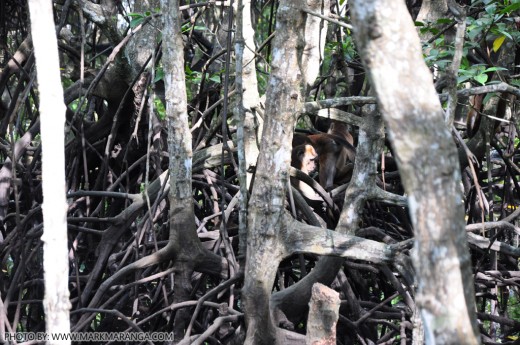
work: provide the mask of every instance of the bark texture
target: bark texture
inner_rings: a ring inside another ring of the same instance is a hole
[[[67,205],[66,201],[64,140],[65,108],[61,83],[58,49],[53,17],[52,1],[29,1],[31,21],[31,26],[40,96],[40,109],[42,152],[43,211],[44,231],[41,239],[44,244],[43,264],[45,285],[45,296],[43,302],[45,313],[46,331],[50,334],[65,334],[70,332],[70,324],[69,311],[71,307],[68,286],[69,268],[67,234]],[[70,344],[70,340],[51,340],[47,344]]]
[[[275,344],[281,341],[277,336],[277,331],[270,314],[269,304],[273,284],[279,262],[287,253],[282,237],[288,225],[284,216],[286,190],[289,183],[289,174],[292,136],[297,116],[301,110],[307,84],[317,76],[317,70],[308,68],[311,63],[318,63],[314,49],[319,49],[319,35],[305,37],[304,33],[312,23],[307,21],[308,17],[302,10],[305,3],[294,0],[280,1],[277,14],[276,35],[273,45],[272,73],[270,77],[266,94],[266,107],[262,140],[253,189],[249,206],[247,244],[247,253],[244,285],[242,293],[246,314],[247,333],[246,344]],[[307,3],[310,10],[318,12],[321,7],[321,0]]]
[[[175,259],[175,291],[174,302],[182,302],[189,299],[192,289],[191,278],[194,270],[200,265],[220,266],[221,262],[219,257],[205,249],[197,236],[192,195],[192,167],[193,163],[192,138],[189,126],[184,65],[183,43],[180,24],[181,14],[178,0],[161,0],[164,24],[163,33],[163,63],[165,75],[165,88],[166,110],[168,118],[168,141],[170,188],[169,198],[170,202],[169,218],[170,224],[170,233],[168,246],[163,249],[164,253]],[[182,309],[175,315],[174,330],[176,340],[190,335],[188,323],[191,317],[190,310]]]
[[[252,173],[247,173],[247,169],[256,164],[258,155],[257,135],[255,129],[255,122],[260,118],[257,114],[257,109],[259,102],[258,84],[257,80],[256,67],[254,32],[251,17],[251,0],[245,0],[243,1],[239,0],[237,6],[237,15],[236,20],[237,30],[235,40],[236,68],[236,76],[235,83],[237,91],[237,105],[234,112],[237,119],[237,140],[240,188],[239,229],[240,238],[239,251],[242,259],[245,259],[247,232],[247,214],[248,192],[252,179]]]
[[[321,284],[315,284],[312,289],[312,295],[310,303],[309,302],[310,308],[307,330],[306,345],[332,345],[336,344],[336,326],[339,316],[339,312],[340,302],[339,293]]]
[[[422,58],[420,43],[411,19],[407,14],[404,2],[371,0],[354,2],[352,12],[355,25],[355,38],[362,58],[377,96],[379,106],[387,125],[396,155],[404,186],[409,198],[408,203],[413,224],[416,231],[414,263],[416,268],[418,289],[416,299],[424,321],[426,344],[478,344],[480,340],[476,322],[474,292],[470,259],[465,238],[463,206],[457,181],[461,180],[456,148],[449,130],[445,127],[443,111],[433,85],[431,75]]]

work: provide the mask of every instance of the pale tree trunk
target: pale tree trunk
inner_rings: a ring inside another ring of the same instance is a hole
[[[262,139],[253,189],[249,205],[247,243],[247,255],[245,269],[244,287],[242,291],[247,329],[246,344],[281,344],[286,343],[273,321],[270,308],[271,292],[279,262],[287,253],[283,241],[288,225],[284,216],[286,191],[289,183],[289,171],[291,156],[291,145],[296,118],[302,107],[307,85],[316,78],[318,70],[315,66],[319,64],[319,54],[314,51],[319,48],[319,30],[315,31],[316,22],[303,12],[304,9],[320,13],[322,1],[310,1],[306,4],[298,0],[286,0],[280,2],[277,15],[276,34],[273,44],[272,72],[266,94],[266,107]],[[310,33],[308,38],[301,33]]]
[[[249,206],[247,244],[247,253],[244,282],[242,293],[244,303],[247,332],[245,344],[277,344],[277,332],[270,313],[269,304],[270,296],[278,265],[285,253],[280,236],[286,226],[283,221],[286,190],[289,181],[288,171],[290,164],[292,133],[296,119],[296,113],[301,107],[304,87],[299,64],[301,57],[297,52],[297,47],[303,44],[298,39],[299,33],[303,32],[305,23],[300,0],[280,1],[277,17],[277,34],[273,43],[273,67],[266,96],[266,108],[262,140],[253,189]]]
[[[163,58],[165,81],[166,112],[168,117],[168,141],[170,184],[170,211],[169,215],[170,225],[170,238],[169,245],[174,246],[177,254],[175,277],[175,302],[179,302],[187,299],[191,290],[191,275],[193,271],[193,262],[185,261],[180,253],[181,249],[180,241],[186,241],[190,234],[195,228],[193,208],[191,180],[192,176],[192,139],[188,124],[187,100],[185,80],[183,43],[181,38],[179,0],[161,0],[163,18]],[[177,312],[174,327],[175,339],[179,340],[184,335],[185,323],[188,318],[185,312]]]
[[[169,214],[170,230],[168,245],[160,252],[175,260],[174,302],[178,303],[190,299],[192,288],[191,281],[194,270],[203,267],[224,267],[222,259],[203,247],[197,235],[193,205],[192,186],[192,141],[187,110],[187,102],[183,44],[180,23],[181,14],[178,0],[162,0],[161,5],[163,16],[163,62],[165,85],[166,112],[168,117],[168,141],[170,188],[169,194],[170,208]],[[191,314],[186,308],[176,312],[174,324],[175,341],[179,341],[183,337],[188,338],[190,333],[188,324]]]
[[[234,111],[237,121],[237,142],[239,169],[240,193],[239,222],[239,251],[241,259],[245,259],[247,232],[247,214],[248,192],[252,177],[252,173],[247,172],[250,166],[256,165],[258,154],[257,137],[255,129],[255,122],[262,118],[257,115],[257,108],[259,104],[258,82],[257,84],[254,33],[251,18],[251,0],[238,0],[237,8],[235,46],[236,62],[236,73],[235,84],[237,91],[237,104]]]
[[[42,153],[42,167],[43,211],[44,231],[42,237],[44,253],[43,258],[45,293],[43,304],[46,317],[46,332],[53,334],[70,332],[70,325],[69,314],[70,306],[68,284],[69,270],[66,215],[67,211],[65,177],[64,132],[65,116],[65,107],[63,99],[63,91],[61,83],[59,60],[51,0],[30,0],[29,4],[31,23],[31,31],[36,61],[36,67],[40,97],[40,110]],[[50,339],[48,344],[70,344],[70,340],[54,341]]]
[[[379,107],[387,125],[404,186],[408,195],[410,212],[415,231],[414,265],[416,269],[418,289],[416,300],[424,322],[426,344],[480,344],[480,339],[476,321],[474,291],[470,258],[466,242],[463,206],[459,189],[460,171],[456,148],[449,130],[445,125],[443,111],[432,82],[432,77],[422,58],[421,47],[414,25],[402,1],[372,0],[352,2],[352,9],[356,43],[377,96]]]

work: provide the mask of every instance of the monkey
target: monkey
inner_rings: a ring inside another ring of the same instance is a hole
[[[308,144],[297,145],[297,146],[293,148],[291,156],[291,165],[297,169],[301,170],[304,174],[311,175],[316,169],[316,160],[318,156],[313,146]],[[309,185],[300,181],[298,184],[294,183],[295,187],[299,189],[302,193],[305,198],[312,200],[322,200],[319,196]]]
[[[306,202],[309,205],[320,224],[325,227],[333,225],[333,216],[330,210],[327,209],[325,200],[308,184],[300,179],[297,173],[295,178],[291,177],[291,184],[299,191]],[[310,176],[317,169],[316,160],[318,159],[318,155],[312,145],[308,144],[294,146],[291,155],[291,166],[301,171],[302,173]],[[328,202],[333,203],[330,199]]]
[[[304,144],[308,144],[313,146],[318,155],[319,167],[319,183],[325,190],[330,191],[333,187],[335,183],[340,184],[346,181],[351,173],[352,167],[346,164],[350,161],[354,163],[355,155],[355,149],[352,144],[348,142],[345,138],[335,134],[322,133],[318,134],[313,134],[306,136],[302,134],[296,133],[293,138],[293,148]]]
[[[354,139],[348,128],[346,124],[340,121],[335,120],[331,120],[331,122],[328,130],[327,133],[333,135],[344,138],[347,142],[354,146]]]
[[[304,144],[293,148],[291,156],[291,166],[296,168],[309,175],[316,170],[316,165],[315,160],[318,156],[313,146],[308,144]]]

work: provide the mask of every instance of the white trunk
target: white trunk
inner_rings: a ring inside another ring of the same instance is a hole
[[[419,39],[411,17],[407,14],[404,2],[384,0],[351,1],[351,12],[355,28],[354,37],[372,86],[377,96],[379,108],[385,120],[396,157],[403,185],[408,196],[409,210],[415,233],[414,260],[417,279],[416,302],[422,316],[426,344],[481,344],[475,312],[474,282],[471,269],[471,260],[467,246],[463,206],[458,184],[461,178],[457,150],[450,131],[445,125],[444,114],[429,71],[424,62]]]
[[[29,5],[31,21],[31,31],[35,53],[37,74],[39,86],[42,154],[43,211],[44,231],[42,237],[44,252],[43,262],[44,270],[45,294],[43,304],[46,317],[46,329],[48,334],[70,333],[69,311],[70,307],[68,284],[69,267],[68,260],[67,229],[66,219],[67,209],[65,183],[64,130],[65,116],[65,107],[63,99],[63,91],[61,83],[59,60],[51,0],[30,0]],[[69,340],[53,341],[51,337],[47,344],[70,344]]]

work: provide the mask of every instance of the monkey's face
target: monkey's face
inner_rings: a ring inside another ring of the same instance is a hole
[[[305,145],[305,149],[302,156],[302,168],[301,170],[308,174],[309,174],[315,171],[317,167],[316,164],[316,160],[318,156],[313,146],[309,145]]]
[[[313,146],[309,144],[303,144],[293,148],[291,158],[291,165],[296,168],[307,174],[314,172],[317,168],[316,162],[318,155]]]

